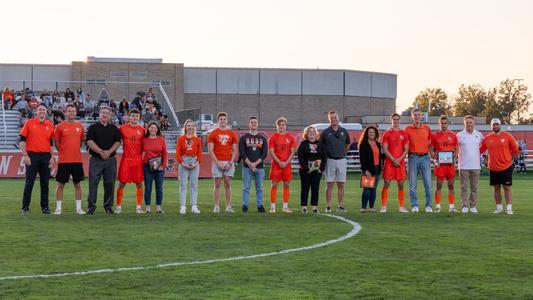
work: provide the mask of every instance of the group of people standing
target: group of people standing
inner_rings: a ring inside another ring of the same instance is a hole
[[[20,133],[23,159],[27,169],[21,213],[27,215],[36,174],[40,175],[42,213],[50,214],[48,203],[48,189],[51,167],[54,162],[53,145],[58,149],[56,204],[55,214],[61,214],[64,186],[72,178],[74,184],[77,214],[95,214],[99,182],[103,177],[104,193],[104,209],[107,214],[121,213],[126,183],[136,184],[136,213],[152,213],[151,196],[154,183],[156,192],[156,213],[162,213],[164,171],[167,166],[167,148],[158,123],[150,122],[146,128],[140,124],[141,112],[135,108],[128,111],[128,122],[119,128],[111,123],[113,110],[105,105],[99,109],[99,121],[89,127],[86,137],[82,124],[76,121],[76,109],[74,105],[66,105],[66,119],[56,127],[46,119],[46,106],[38,105],[36,117],[25,124]],[[501,131],[501,122],[497,118],[491,121],[492,132],[485,137],[474,128],[474,116],[464,117],[465,129],[456,135],[448,129],[448,118],[440,117],[440,130],[433,134],[427,125],[422,124],[422,113],[414,108],[411,116],[413,122],[404,129],[400,128],[400,114],[391,114],[391,126],[381,137],[377,127],[371,126],[364,129],[358,143],[362,174],[362,178],[372,179],[372,184],[363,188],[361,212],[373,212],[381,175],[384,182],[381,192],[381,213],[387,212],[387,203],[391,181],[397,181],[399,212],[409,212],[405,206],[404,182],[408,173],[411,213],[419,212],[417,193],[418,173],[422,177],[425,193],[425,212],[433,212],[431,164],[435,166],[434,171],[437,182],[435,192],[435,212],[441,212],[441,190],[446,180],[448,190],[449,212],[456,212],[454,195],[455,163],[458,159],[461,188],[462,213],[477,213],[477,191],[480,169],[480,154],[488,150],[490,179],[497,207],[495,213],[503,213],[501,189],[507,202],[506,213],[512,215],[512,186],[513,156],[520,154],[515,140],[509,133]],[[326,181],[326,213],[332,213],[333,189],[337,186],[337,212],[346,212],[343,203],[347,169],[347,154],[350,143],[349,131],[340,126],[338,114],[330,110],[328,117],[330,126],[321,133],[310,125],[303,130],[303,140],[297,146],[296,138],[287,131],[288,120],[282,117],[276,120],[276,132],[269,138],[259,131],[259,119],[253,115],[248,121],[248,132],[239,137],[228,126],[228,113],[221,112],[217,114],[218,127],[208,135],[208,152],[212,162],[214,213],[220,213],[221,186],[224,186],[225,213],[234,213],[231,203],[231,181],[235,171],[235,162],[242,162],[242,212],[247,213],[250,207],[251,182],[255,184],[257,212],[266,213],[263,201],[263,185],[267,154],[271,157],[270,182],[270,213],[275,213],[280,182],[282,190],[282,212],[289,214],[290,184],[292,180],[292,159],[297,154],[300,179],[300,208],[302,213],[307,213],[310,193],[311,212],[318,213],[320,182],[323,176]],[[180,183],[180,214],[187,214],[186,197],[190,190],[191,213],[198,214],[198,181],[202,152],[202,142],[196,133],[196,124],[191,120],[185,120],[182,134],[177,140],[176,153]],[[90,149],[88,211],[83,211],[81,206],[82,190],[80,183],[84,178],[81,149],[84,141]],[[123,145],[123,155],[117,172],[116,150]],[[118,178],[119,184],[115,200],[115,182]],[[404,159],[408,157],[408,171]]]
[[[391,127],[383,133],[383,136],[379,142],[379,130],[373,126],[366,127],[359,141],[359,147],[362,175],[374,179],[374,186],[365,188],[362,197],[362,212],[373,212],[379,178],[383,177],[384,185],[381,191],[381,213],[387,212],[387,204],[391,180],[397,181],[398,191],[399,212],[409,213],[405,206],[404,180],[408,177],[411,212],[415,213],[419,212],[419,206],[417,192],[418,175],[421,175],[425,194],[425,211],[429,213],[441,211],[442,189],[445,181],[448,189],[449,212],[458,212],[455,206],[454,183],[456,175],[455,162],[458,165],[461,189],[461,213],[477,213],[477,193],[481,166],[480,161],[481,154],[488,150],[488,166],[490,173],[490,184],[493,188],[497,214],[504,212],[502,201],[502,188],[506,202],[506,214],[513,214],[512,205],[512,190],[513,158],[520,154],[517,144],[512,135],[501,130],[501,121],[496,118],[491,120],[492,132],[485,136],[475,129],[475,118],[469,115],[464,117],[464,130],[456,134],[448,129],[448,117],[442,116],[439,120],[440,131],[432,133],[429,127],[421,122],[423,114],[417,109],[413,109],[411,115],[412,123],[401,130],[400,125],[400,115],[396,113],[391,114]],[[433,164],[436,183],[434,195],[435,206],[433,207],[433,189],[431,169]],[[408,157],[408,171],[405,161]]]

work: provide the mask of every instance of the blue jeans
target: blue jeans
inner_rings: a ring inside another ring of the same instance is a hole
[[[369,208],[374,208],[376,197],[376,190],[377,192],[380,176],[379,174],[378,174],[373,176],[375,176],[375,183],[374,188],[364,188],[362,194],[362,207],[363,209],[367,208],[367,204]]]
[[[162,205],[163,195],[163,189],[164,171],[150,172],[148,164],[144,164],[144,175],[145,191],[144,193],[145,205],[151,205],[151,200],[152,184],[155,180],[156,194],[156,205]]]
[[[249,202],[251,185],[252,177],[253,177],[255,181],[256,197],[256,204],[258,208],[263,206],[263,182],[265,175],[265,170],[262,168],[258,168],[255,173],[251,171],[249,167],[243,167],[242,170],[243,177],[242,192],[242,207],[249,207]]]
[[[409,155],[408,163],[409,183],[409,193],[411,205],[413,207],[418,207],[417,190],[417,185],[418,173],[422,174],[422,178],[424,186],[426,202],[425,203],[425,207],[432,207],[432,176],[431,172],[430,159],[429,155],[421,156],[413,155]]]

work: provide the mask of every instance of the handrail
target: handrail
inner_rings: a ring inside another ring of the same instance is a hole
[[[7,128],[5,112],[5,102],[3,93],[1,97],[2,115],[3,127],[4,135],[3,133],[4,139],[4,147],[8,146],[7,145]]]
[[[177,130],[179,127],[179,121],[177,115],[169,98],[161,83],[159,83],[159,88],[167,105],[168,109],[169,110],[172,117],[174,126],[172,127],[175,128]]]

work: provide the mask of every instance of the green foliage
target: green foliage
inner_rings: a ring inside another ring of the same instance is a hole
[[[415,107],[417,103],[422,111],[426,111],[431,103],[431,110],[429,113],[430,116],[434,116],[447,115],[451,112],[451,108],[448,101],[448,97],[446,92],[440,88],[426,88],[417,95],[411,107]]]

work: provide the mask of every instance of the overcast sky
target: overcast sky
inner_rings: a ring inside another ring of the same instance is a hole
[[[492,1],[470,0],[424,1],[420,0],[312,1],[252,1],[171,1],[157,0],[145,1],[119,0],[63,1],[59,0],[37,1],[17,0],[2,2],[2,45],[0,49],[0,63],[55,63],[68,64],[72,61],[84,61],[87,56],[153,58],[163,58],[164,62],[183,63],[187,66],[310,68],[331,68],[376,71],[398,74],[398,109],[403,109],[409,105],[420,90],[426,87],[442,87],[453,96],[461,83],[491,86],[506,78],[522,78],[527,85],[533,84],[533,1],[522,0]]]

